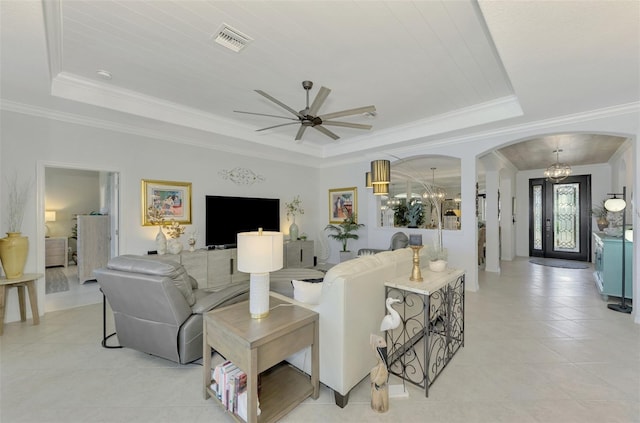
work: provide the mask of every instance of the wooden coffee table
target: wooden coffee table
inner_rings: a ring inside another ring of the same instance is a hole
[[[318,313],[270,296],[270,314],[262,319],[251,319],[249,311],[249,303],[246,301],[208,312],[204,316],[203,341],[204,399],[215,395],[210,387],[212,380],[211,358],[212,348],[247,374],[247,422],[272,422],[278,420],[309,396],[316,400],[319,395],[319,338]],[[312,347],[312,366],[311,377],[289,365],[274,366],[282,362],[285,358],[308,346]],[[258,384],[258,375],[271,367],[275,367],[261,376],[260,416],[257,416]]]

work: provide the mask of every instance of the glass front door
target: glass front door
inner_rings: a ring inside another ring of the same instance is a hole
[[[530,223],[529,252],[530,256],[568,259],[584,261],[590,261],[590,234],[591,230],[590,207],[590,174],[570,177],[558,183],[554,183],[541,178],[530,180]]]

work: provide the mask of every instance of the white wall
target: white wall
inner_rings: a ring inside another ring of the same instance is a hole
[[[296,219],[301,232],[307,232],[312,240],[318,222],[325,219],[326,201],[319,202],[318,170],[293,164],[259,159],[121,133],[8,112],[2,112],[0,130],[0,169],[4,178],[16,171],[22,180],[36,181],[38,169],[47,166],[75,167],[98,170],[116,171],[120,173],[120,253],[144,254],[154,247],[156,228],[141,226],[141,179],[154,179],[192,182],[192,199],[193,225],[200,235],[196,247],[203,247],[205,229],[204,202],[206,194],[281,198],[281,230],[287,234],[289,226],[283,204],[299,194],[306,212]],[[30,197],[22,229],[23,234],[29,237],[30,245],[25,271],[44,273],[44,222],[40,222],[44,208],[44,188],[35,186]],[[218,172],[224,169],[230,170],[236,167],[244,167],[264,176],[265,182],[249,185],[238,185],[221,177]],[[17,294],[11,290],[7,302],[6,321],[19,320]],[[44,310],[44,280],[38,283],[38,298],[41,314]],[[6,224],[3,218],[0,228],[6,231]]]

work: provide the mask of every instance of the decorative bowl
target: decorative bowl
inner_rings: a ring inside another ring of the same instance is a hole
[[[441,272],[445,269],[447,265],[447,261],[443,260],[435,260],[429,262],[429,267],[431,271],[436,272]]]

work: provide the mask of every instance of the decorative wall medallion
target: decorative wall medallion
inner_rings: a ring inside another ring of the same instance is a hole
[[[219,172],[219,175],[224,179],[230,180],[236,184],[241,185],[251,185],[257,183],[264,182],[265,180],[264,176],[257,174],[251,170],[244,168],[237,167],[231,170],[226,170],[224,169]]]

